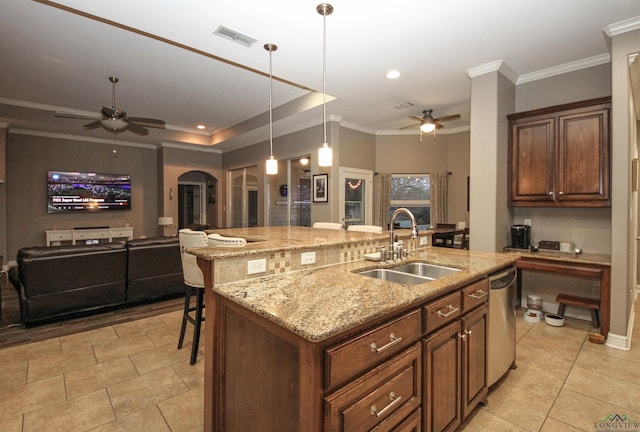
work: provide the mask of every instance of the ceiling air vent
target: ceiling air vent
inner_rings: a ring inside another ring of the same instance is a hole
[[[215,30],[214,34],[233,41],[237,43],[247,47],[251,47],[258,40],[227,27],[221,25]]]

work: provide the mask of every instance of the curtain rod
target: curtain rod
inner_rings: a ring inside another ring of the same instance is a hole
[[[417,173],[413,172],[411,173],[391,173],[394,175],[413,175]],[[451,175],[454,173],[450,171],[446,171],[445,170],[446,174]],[[379,172],[375,170],[374,175],[379,175]]]

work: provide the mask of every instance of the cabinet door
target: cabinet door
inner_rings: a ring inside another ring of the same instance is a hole
[[[464,336],[462,344],[462,419],[466,418],[477,405],[486,401],[488,391],[487,380],[487,350],[486,346],[487,338],[487,306],[485,305],[462,317],[462,333]]]
[[[510,173],[510,199],[512,203],[543,202],[554,202],[555,138],[555,119],[551,117],[533,120],[525,119],[515,121],[511,124],[510,151],[511,168]]]
[[[610,198],[609,193],[609,109],[600,107],[590,111],[564,115],[559,116],[557,191],[557,201],[564,201],[568,204],[577,201],[601,201],[606,206]]]
[[[424,343],[423,357],[424,361],[423,389],[424,393],[424,431],[429,432],[452,431],[456,429],[461,422],[460,397],[461,382],[460,378],[461,354],[460,321],[457,320],[428,337]]]

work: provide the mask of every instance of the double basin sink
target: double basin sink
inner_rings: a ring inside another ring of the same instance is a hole
[[[379,268],[360,271],[356,271],[357,274],[391,282],[410,285],[421,284],[454,274],[461,270],[455,268],[420,262],[412,262],[389,268]]]

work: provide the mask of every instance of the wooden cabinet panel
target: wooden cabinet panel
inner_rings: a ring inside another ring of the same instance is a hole
[[[488,393],[487,376],[487,313],[488,309],[486,305],[462,317],[462,333],[464,336],[462,344],[462,417],[466,418],[477,405],[485,401]]]
[[[392,430],[392,432],[422,432],[422,420],[421,411],[422,410],[418,409],[411,415],[406,419],[397,427]],[[372,432],[379,432],[378,429],[373,429]]]
[[[431,303],[428,304],[424,307],[425,311],[424,317],[425,323],[425,332],[429,333],[446,324],[456,319],[460,316],[462,302],[461,297],[461,293],[457,291]]]
[[[461,423],[460,396],[460,376],[461,354],[460,323],[456,321],[433,334],[424,342],[424,374],[423,378],[424,396],[424,414],[425,432],[440,431],[452,431]]]
[[[326,350],[325,354],[326,376],[325,388],[329,389],[337,387],[356,375],[394,355],[419,339],[421,335],[421,310],[416,310],[397,319],[373,329],[365,333]]]
[[[610,97],[591,100],[509,115],[509,159],[510,163],[509,178],[509,205],[518,206],[610,207],[610,130],[609,123]]]
[[[420,407],[422,395],[421,386],[421,345],[417,342],[414,346],[325,398],[325,432],[355,432],[375,430],[381,432],[391,431],[406,417],[412,412]]]
[[[469,285],[463,288],[462,293],[462,311],[465,313],[478,306],[487,303],[489,289],[488,280],[486,278]]]

